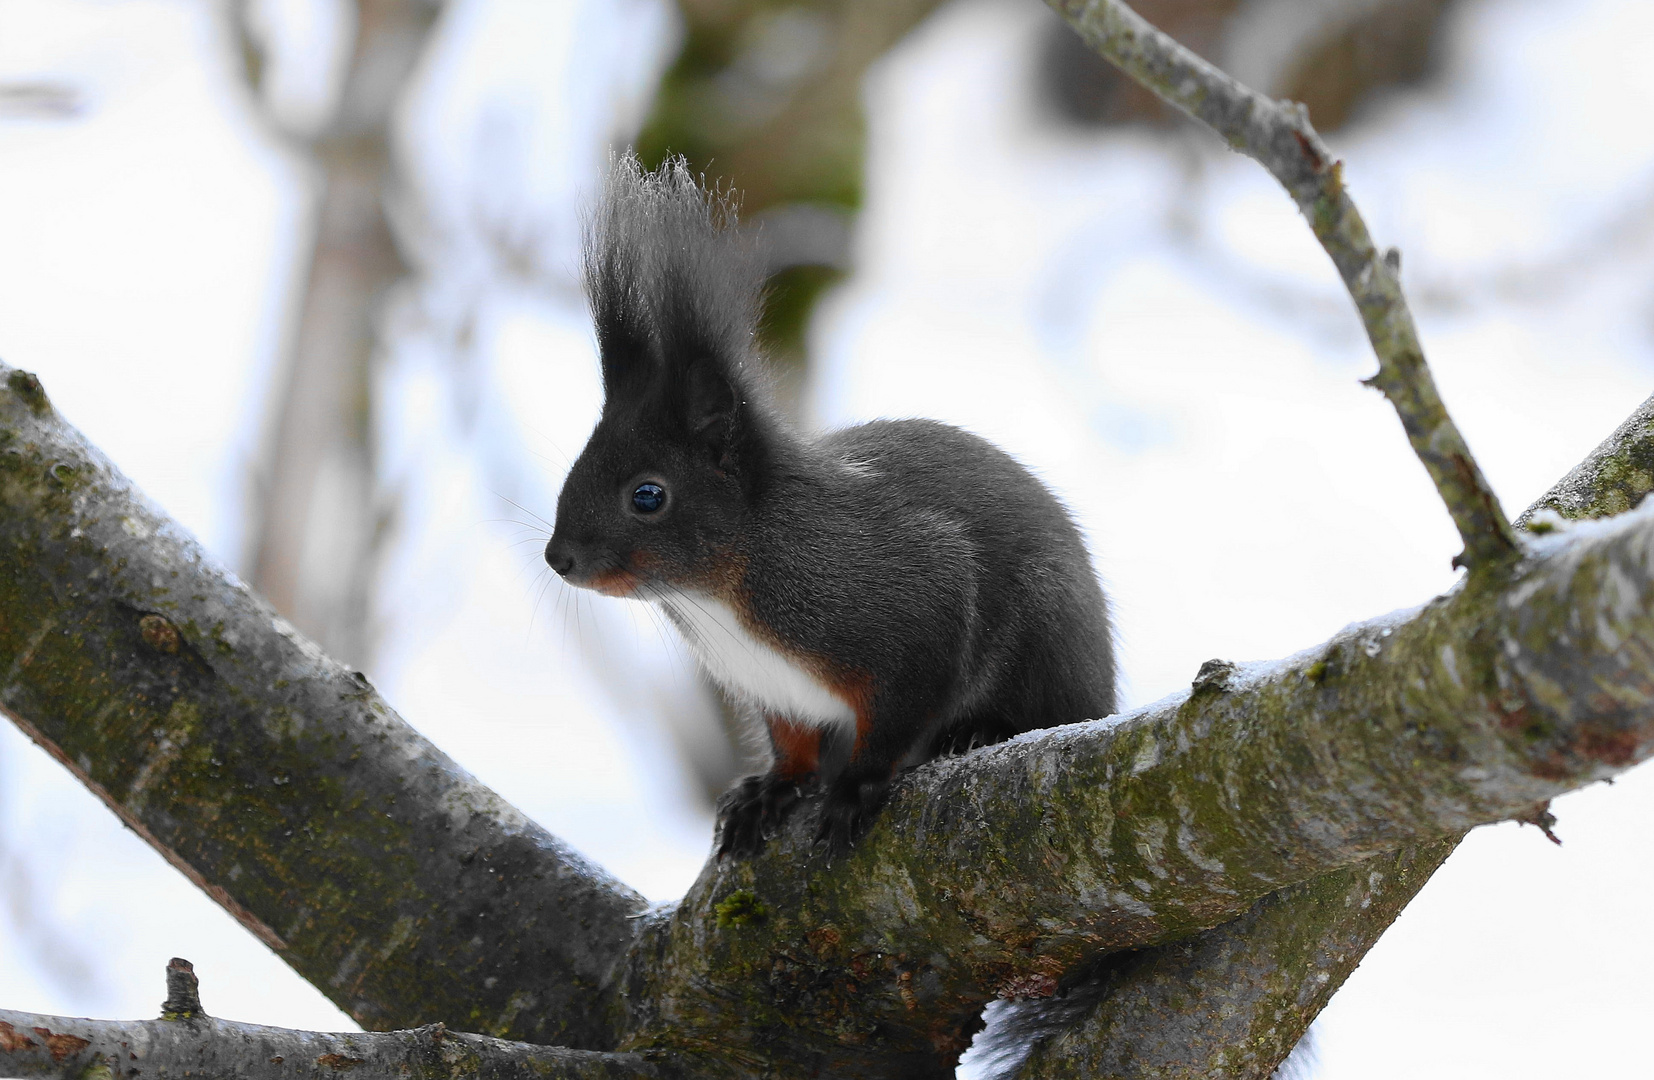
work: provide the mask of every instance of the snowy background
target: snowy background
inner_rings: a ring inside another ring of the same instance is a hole
[[[1332,268],[1273,180],[1196,133],[1078,132],[1048,119],[1031,89],[1047,10],[1032,0],[955,0],[882,61],[865,86],[871,126],[867,207],[856,225],[856,274],[825,299],[810,330],[818,365],[806,404],[824,425],[891,415],[935,415],[995,438],[1057,487],[1084,525],[1115,603],[1129,706],[1184,686],[1204,659],[1272,659],[1323,640],[1347,622],[1421,602],[1451,584],[1455,534],[1384,401],[1358,384],[1374,363]],[[404,505],[378,594],[383,635],[371,676],[404,716],[509,800],[656,900],[680,895],[706,856],[712,821],[652,715],[691,674],[681,650],[622,602],[565,594],[542,573],[539,525],[600,404],[593,348],[574,277],[576,208],[596,183],[609,139],[633,126],[673,29],[666,11],[643,0],[461,0],[449,8],[403,119],[405,152],[436,237],[423,281],[395,310],[380,449]],[[253,118],[211,6],[187,0],[0,0],[0,80],[58,82],[77,89],[66,115],[0,114],[0,358],[38,373],[59,409],[228,564],[241,558],[246,483],[310,230],[310,179]],[[1374,103],[1332,140],[1379,242],[1398,245],[1427,350],[1448,404],[1512,514],[1548,488],[1654,389],[1654,7],[1645,0],[1468,0],[1454,10],[1438,77]],[[1643,771],[1556,802],[1563,848],[1514,825],[1477,830],[1376,947],[1318,1023],[1320,1078],[1648,1076],[1654,949],[1645,908],[1654,887],[1654,775]],[[150,851],[23,736],[0,725],[0,1007],[131,1019],[156,1014],[168,956],[194,960],[213,1014],[277,1025],[344,1030],[353,1024]],[[533,224],[552,268],[532,287],[491,280],[464,236],[477,215]],[[459,380],[448,345],[458,311],[476,324]]]

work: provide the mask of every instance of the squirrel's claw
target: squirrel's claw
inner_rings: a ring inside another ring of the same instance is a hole
[[[848,853],[866,830],[882,804],[888,791],[888,783],[842,777],[828,789],[815,837],[815,844],[826,848],[828,863]]]
[[[727,856],[743,858],[757,854],[767,841],[778,835],[787,813],[801,796],[800,788],[794,780],[769,774],[747,776],[721,797],[717,806],[718,828],[717,856],[721,859]]]

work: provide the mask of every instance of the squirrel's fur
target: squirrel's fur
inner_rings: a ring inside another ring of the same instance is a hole
[[[771,402],[754,339],[762,296],[761,267],[735,223],[730,199],[706,192],[679,159],[648,173],[629,155],[617,160],[586,236],[585,276],[600,349],[606,402],[596,428],[564,484],[546,560],[571,583],[660,604],[725,690],[763,719],[775,754],[770,772],[744,780],[721,804],[720,852],[754,852],[803,790],[818,782],[826,793],[817,836],[838,850],[852,843],[880,805],[897,768],[1036,728],[1108,715],[1115,709],[1114,666],[1105,602],[1078,531],[1054,495],[1012,458],[977,436],[930,420],[882,420],[811,437],[795,431]]]

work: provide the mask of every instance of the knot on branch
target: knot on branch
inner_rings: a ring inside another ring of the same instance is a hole
[[[1239,671],[1237,665],[1232,662],[1221,659],[1210,659],[1202,664],[1192,683],[1192,692],[1197,695],[1204,691],[1227,692],[1232,679]]]
[[[162,1006],[161,1019],[173,1021],[204,1018],[206,1014],[200,1001],[198,980],[189,961],[175,957],[170,960],[166,970],[167,997]]]
[[[6,381],[8,388],[35,414],[41,416],[48,414],[51,410],[51,404],[37,376],[30,372],[14,368],[9,374]]]
[[[181,637],[176,627],[163,616],[156,614],[146,614],[139,621],[140,634],[146,646],[158,652],[174,655],[179,652]]]
[[[1550,810],[1550,799],[1534,805],[1528,815],[1515,819],[1522,825],[1531,825],[1537,827],[1554,845],[1561,846],[1562,842],[1553,830],[1558,820]]]

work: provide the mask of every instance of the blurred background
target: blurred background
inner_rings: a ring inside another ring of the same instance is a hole
[[[39,373],[57,406],[160,504],[336,656],[365,669],[406,718],[509,800],[656,900],[678,897],[708,854],[712,797],[748,763],[681,647],[635,606],[561,588],[539,557],[561,477],[601,403],[593,344],[577,279],[579,220],[615,146],[654,160],[671,150],[744,192],[774,274],[764,332],[789,407],[811,425],[926,414],[993,437],[1055,486],[1081,520],[1114,601],[1129,706],[1183,687],[1206,658],[1271,659],[1320,642],[1348,622],[1421,602],[1452,584],[1456,536],[1385,402],[1357,383],[1375,364],[1334,270],[1273,180],[1114,76],[1033,0],[0,0],[0,358]],[[1645,0],[1139,0],[1140,11],[1256,87],[1309,102],[1380,242],[1404,250],[1404,279],[1445,397],[1512,515],[1557,481],[1654,388],[1654,8]],[[1654,885],[1654,774],[1636,773],[1556,803],[1562,848],[1514,825],[1477,830],[1381,942],[1320,1020],[1315,1075],[1325,1078],[1647,1076],[1654,945],[1644,909]],[[0,726],[0,1007],[121,1018],[156,1015],[168,956],[194,960],[209,1012],[234,1019],[338,1031],[353,1024],[153,853],[24,737]]]

